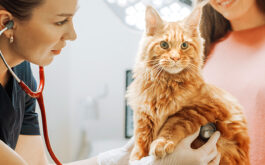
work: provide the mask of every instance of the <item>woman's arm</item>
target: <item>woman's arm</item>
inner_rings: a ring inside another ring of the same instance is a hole
[[[0,139],[0,164],[9,165],[27,165],[27,163],[23,160],[21,156],[20,156],[13,150],[2,141]]]
[[[20,135],[18,141],[16,148],[16,152],[23,157],[23,159],[27,161],[28,165],[48,165],[47,157],[45,153],[45,147],[44,147],[42,139],[40,135],[36,136],[30,135]],[[121,165],[128,164],[129,156],[132,147],[134,143],[133,139],[130,140],[125,146],[102,153],[97,157],[89,158],[84,160],[73,162],[66,164],[67,165],[107,165],[105,164],[112,165]],[[55,165],[54,162],[50,162],[50,165]],[[18,164],[14,164],[10,163],[13,165],[17,165]],[[2,165],[1,161],[0,165]],[[1,157],[1,152],[0,155]]]
[[[44,145],[42,139],[40,135],[20,135],[18,139],[18,140],[15,151],[29,164],[27,165],[47,165],[49,164],[46,156],[45,151]]]

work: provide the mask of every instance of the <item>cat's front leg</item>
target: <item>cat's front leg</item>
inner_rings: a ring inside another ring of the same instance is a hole
[[[166,121],[164,125],[161,129],[157,138],[151,143],[150,150],[150,155],[154,155],[155,157],[159,159],[164,157],[168,154],[172,153],[179,142],[186,137],[194,133],[199,129],[201,125],[204,125],[210,121],[212,121],[206,118],[202,115],[196,112],[192,109],[185,109],[172,116]]]
[[[138,112],[136,111],[134,118],[134,123],[135,121],[134,127],[135,145],[130,156],[130,160],[132,161],[135,160],[139,160],[144,157],[147,156],[148,156],[149,150],[150,145],[153,140],[156,137],[154,137],[157,133],[157,121],[148,114],[143,112]]]

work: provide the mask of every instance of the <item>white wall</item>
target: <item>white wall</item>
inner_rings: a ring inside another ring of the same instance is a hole
[[[137,51],[139,41],[141,37],[141,32],[136,32],[127,28],[112,12],[102,0],[79,0],[80,7],[74,19],[76,30],[78,37],[76,41],[69,43],[67,47],[60,56],[56,57],[53,63],[49,66],[45,68],[46,74],[45,100],[46,104],[49,133],[52,145],[60,160],[67,162],[75,159],[77,150],[80,143],[80,131],[81,119],[80,102],[88,96],[96,96],[103,92],[103,88],[106,83],[108,89],[107,96],[98,101],[98,111],[99,117],[97,120],[93,119],[88,120],[88,134],[91,144],[94,148],[90,154],[91,156],[108,149],[119,146],[125,143],[124,136],[124,116],[125,70],[132,68]],[[33,71],[36,72],[35,66]]]

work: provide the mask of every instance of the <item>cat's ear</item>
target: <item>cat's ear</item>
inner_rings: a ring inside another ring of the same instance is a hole
[[[163,27],[164,22],[163,21],[156,10],[152,7],[151,6],[147,6],[146,9],[145,19],[146,21],[146,34],[151,36],[155,34],[156,32],[160,31]]]
[[[185,22],[186,24],[187,25],[195,28],[199,27],[200,22],[202,13],[202,7],[200,6],[198,6],[194,8],[191,14],[187,17]]]

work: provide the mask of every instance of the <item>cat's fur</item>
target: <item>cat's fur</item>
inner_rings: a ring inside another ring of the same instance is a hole
[[[198,29],[200,20],[201,11],[200,7],[196,8],[189,17],[182,21],[176,22],[164,22],[152,7],[147,7],[146,12],[146,32],[141,43],[141,47],[133,73],[134,80],[128,89],[127,94],[128,103],[134,111],[135,135],[135,145],[131,155],[130,160],[138,160],[150,153],[160,158],[173,151],[176,145],[184,138],[192,134],[202,126],[210,122],[215,123],[218,129],[221,133],[221,136],[217,143],[218,150],[221,154],[221,165],[249,165],[249,160],[248,156],[249,148],[249,140],[246,123],[241,108],[236,99],[226,92],[212,85],[205,83],[202,77],[201,72],[203,64],[203,40]],[[203,144],[198,140],[193,143],[194,148],[200,147]],[[161,41],[165,41],[169,44],[167,49],[167,45],[161,46]],[[182,45],[183,42],[188,43],[188,48]]]

